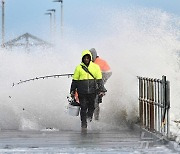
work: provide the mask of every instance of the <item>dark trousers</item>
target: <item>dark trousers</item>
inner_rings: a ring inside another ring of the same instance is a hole
[[[87,118],[93,119],[92,118],[95,107],[93,106],[95,106],[95,102],[96,94],[79,94],[79,98],[81,110],[80,112],[81,120],[81,127],[87,127]]]

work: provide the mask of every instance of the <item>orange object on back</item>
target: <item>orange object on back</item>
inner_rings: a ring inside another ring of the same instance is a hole
[[[106,61],[98,57],[97,57],[94,62],[95,64],[96,62],[97,66],[98,64],[102,72],[110,71],[110,67]]]

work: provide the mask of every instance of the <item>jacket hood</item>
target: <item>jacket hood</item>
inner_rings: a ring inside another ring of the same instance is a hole
[[[84,50],[82,53],[82,60],[84,56],[88,54],[89,56],[90,54],[91,60],[89,61],[92,61],[92,55],[90,51],[88,50]]]
[[[89,51],[91,52],[92,56],[92,61],[94,62],[97,56],[97,52],[96,52],[95,48],[91,48]]]

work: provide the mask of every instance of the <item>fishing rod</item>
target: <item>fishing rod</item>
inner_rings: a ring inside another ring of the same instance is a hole
[[[20,82],[16,83],[13,83],[12,87],[15,87],[13,86],[17,85],[27,82],[41,79],[46,79],[54,77],[54,78],[58,77],[58,78],[63,76],[67,76],[68,78],[73,76],[73,74],[69,73],[71,74],[64,74],[54,75],[50,75],[39,77],[37,77],[25,80],[22,81],[21,79]]]

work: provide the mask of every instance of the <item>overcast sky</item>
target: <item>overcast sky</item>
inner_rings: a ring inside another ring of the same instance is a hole
[[[93,23],[95,23],[101,19],[103,23],[103,17],[98,16],[100,11],[102,15],[102,9],[108,9],[113,11],[115,9],[119,9],[119,10],[133,7],[137,8],[146,8],[159,9],[168,13],[172,13],[180,17],[180,0],[172,0],[174,1],[166,0],[63,0],[64,20],[64,27],[72,31],[83,31],[84,27],[89,26]],[[49,34],[50,20],[49,16],[44,15],[47,9],[56,9],[56,15],[57,31],[60,31],[60,3],[56,3],[51,0],[5,0],[5,24],[6,40],[11,39],[27,32],[28,32],[41,38]]]

